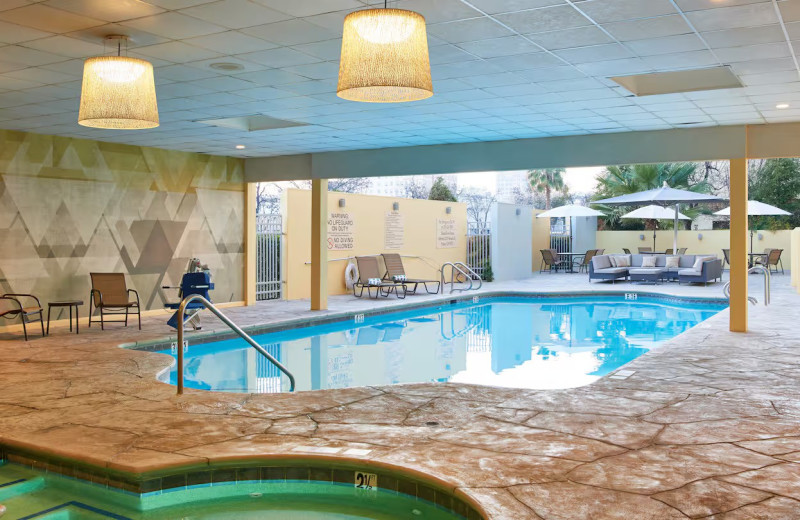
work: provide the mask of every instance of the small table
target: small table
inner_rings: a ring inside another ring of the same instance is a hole
[[[75,326],[76,334],[79,334],[79,307],[85,303],[81,300],[65,300],[61,301],[53,301],[48,303],[47,332],[49,336],[50,318],[51,311],[53,307],[68,307],[70,315],[69,321],[70,329],[70,333],[72,330],[72,314],[73,316],[72,308],[75,307]]]
[[[557,254],[560,256],[565,256],[569,257],[569,272],[572,273],[575,271],[573,269],[574,265],[574,259],[577,257],[584,257],[586,254],[586,252],[581,253],[569,252],[561,252]]]
[[[759,257],[763,257],[767,255],[769,253],[757,252],[750,252],[752,253],[748,253],[749,260],[748,264],[748,268],[752,268],[755,264],[754,259]]]

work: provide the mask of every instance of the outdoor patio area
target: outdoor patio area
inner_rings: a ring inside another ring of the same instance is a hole
[[[298,462],[323,459],[415,473],[453,491],[491,519],[703,518],[793,518],[800,507],[800,438],[798,339],[795,330],[797,296],[789,286],[789,277],[773,276],[772,306],[751,306],[751,332],[745,335],[728,332],[728,312],[724,311],[588,387],[554,391],[537,391],[454,384],[411,384],[283,394],[246,395],[191,391],[176,397],[174,387],[156,381],[156,375],[172,362],[167,356],[116,348],[120,342],[151,341],[167,335],[162,316],[144,318],[142,331],[118,326],[103,332],[94,327],[73,336],[59,326],[49,338],[0,343],[1,439],[9,458],[63,472],[62,457],[87,464],[82,475],[104,485],[120,471],[142,474],[148,486],[159,486],[161,475],[175,475],[176,468],[214,465],[275,457]],[[686,296],[719,297],[722,287],[588,283],[586,274],[543,274],[521,281],[485,285],[479,294],[521,290],[526,292],[603,291],[655,292]],[[272,302],[225,311],[244,326],[323,315],[307,310],[307,302]],[[446,295],[369,300],[343,296],[331,297],[329,315],[450,298]],[[755,276],[751,275],[751,295],[762,296]],[[221,328],[208,317],[204,333]],[[357,459],[346,451],[360,449]]]

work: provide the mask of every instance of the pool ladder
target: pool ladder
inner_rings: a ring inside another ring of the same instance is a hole
[[[191,302],[198,301],[205,307],[214,314],[234,332],[279,369],[284,374],[289,378],[290,384],[290,392],[293,392],[295,388],[295,378],[287,368],[282,364],[251,337],[235,324],[213,304],[202,296],[196,294],[189,296],[181,301],[177,315],[181,317],[185,316],[186,307]],[[184,350],[183,346],[184,330],[182,322],[178,328],[177,341],[177,395],[183,394],[184,386]]]
[[[766,306],[770,304],[771,288],[771,274],[768,268],[761,266],[754,266],[748,269],[748,274],[761,273],[764,275],[764,305]],[[723,286],[723,292],[726,298],[730,299],[730,280]],[[756,298],[748,295],[747,299],[751,304],[755,305],[759,302]]]
[[[450,283],[450,295],[454,292],[461,292],[480,289],[482,285],[482,280],[480,275],[462,262],[447,262],[440,267],[441,289],[442,294],[444,294],[445,283]],[[445,272],[447,267],[450,267],[450,281],[446,282]],[[465,283],[469,283],[468,287],[456,288],[455,283]],[[474,287],[474,280],[478,280],[478,286]],[[458,281],[463,276],[467,282]]]

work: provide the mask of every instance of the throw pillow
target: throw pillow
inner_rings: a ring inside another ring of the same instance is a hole
[[[616,257],[616,266],[619,267],[630,267],[631,265],[631,258],[627,256],[620,256]]]
[[[713,256],[700,256],[702,257],[697,257],[693,266],[692,269],[696,271],[702,271],[702,267],[704,262],[717,259]]]
[[[652,268],[656,267],[656,257],[653,255],[647,255],[642,258],[642,268]]]
[[[668,256],[666,259],[665,267],[668,269],[674,269],[679,268],[679,264],[680,258],[679,256]]]
[[[611,265],[609,266],[614,267],[618,267],[617,261],[617,257],[613,255],[608,257]]]

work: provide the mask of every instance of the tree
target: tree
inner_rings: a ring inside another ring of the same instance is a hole
[[[477,233],[481,233],[489,229],[489,216],[492,206],[496,201],[496,195],[485,191],[469,190],[465,191],[460,196],[461,202],[467,202],[467,222],[474,226]]]
[[[404,185],[404,192],[405,197],[413,199],[427,199],[429,195],[429,190],[425,184],[415,176],[410,177]]]
[[[551,193],[554,191],[560,191],[564,189],[565,183],[563,179],[564,169],[546,169],[542,170],[530,170],[528,173],[528,179],[530,184],[535,192],[544,193],[545,197],[545,210],[551,209]]]
[[[748,183],[750,200],[755,200],[778,207],[792,213],[792,216],[774,217],[751,217],[753,227],[763,229],[789,229],[800,225],[800,162],[796,159],[769,159],[752,163]]]
[[[280,212],[280,205],[281,193],[288,188],[311,190],[311,181],[307,180],[295,181],[259,183],[258,182],[256,190],[256,210],[257,214],[276,214]],[[351,193],[363,193],[367,191],[371,185],[371,180],[368,178],[347,178],[343,179],[328,179],[328,191]]]
[[[441,201],[458,202],[450,187],[447,185],[442,177],[437,177],[430,190],[428,197],[429,200],[437,200]]]
[[[660,164],[642,164],[606,167],[605,171],[597,178],[598,182],[593,200],[608,198],[654,189],[660,187],[665,183],[669,186],[674,188],[703,193],[707,193],[711,190],[709,185],[703,178],[696,175],[698,168],[698,163],[662,163]],[[632,209],[628,207],[597,205],[607,215],[600,220],[603,229],[640,229],[639,221],[623,222],[620,217]],[[682,207],[681,211],[691,218],[695,216],[701,212],[695,209]],[[648,221],[645,229],[652,229],[658,226],[658,221]],[[667,222],[665,227],[672,225]]]

